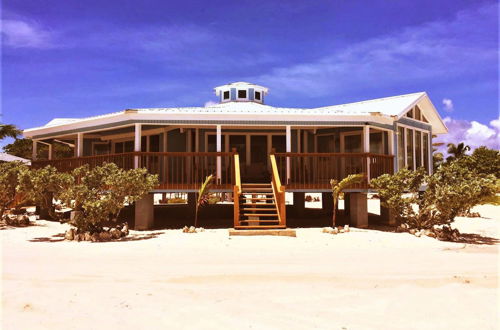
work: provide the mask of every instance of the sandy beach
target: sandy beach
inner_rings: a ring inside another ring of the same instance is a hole
[[[486,206],[477,207],[483,218],[458,218],[454,226],[478,244],[442,242],[428,237],[418,238],[406,233],[395,233],[372,229],[364,230],[353,228],[350,233],[335,235],[321,233],[321,228],[297,229],[297,237],[229,237],[227,229],[208,230],[197,234],[184,234],[180,230],[132,231],[127,241],[102,243],[64,241],[62,235],[69,226],[41,220],[34,226],[1,230],[2,262],[2,329],[312,329],[496,329],[498,325],[498,250],[500,207]]]

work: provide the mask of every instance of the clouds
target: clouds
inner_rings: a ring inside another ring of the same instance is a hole
[[[372,89],[386,86],[403,85],[412,82],[449,79],[466,74],[477,75],[496,64],[498,53],[495,34],[491,32],[491,27],[497,24],[497,4],[491,4],[479,8],[457,13],[452,20],[442,20],[405,28],[393,33],[355,43],[343,48],[335,48],[329,54],[315,61],[274,68],[271,72],[254,78],[258,83],[266,85],[286,95],[291,92],[305,94],[315,97],[334,94],[341,94],[354,88],[363,89]]]
[[[44,29],[36,23],[21,19],[3,19],[1,22],[1,32],[3,39],[4,45],[15,48],[50,48],[54,46],[52,43],[52,37],[50,32]]]
[[[450,133],[442,135],[435,139],[434,142],[444,142],[446,144],[439,149],[445,152],[447,143],[454,143],[456,144],[462,142],[474,149],[480,146],[486,146],[490,148],[500,150],[500,119],[493,120],[489,122],[489,125],[484,124],[477,121],[472,121],[452,119],[451,117],[445,117],[443,120],[447,126]]]
[[[444,98],[442,101],[443,107],[444,105],[444,110],[447,112],[453,112],[454,108],[453,102],[452,100],[448,98]]]

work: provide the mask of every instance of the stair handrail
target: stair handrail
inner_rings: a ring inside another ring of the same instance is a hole
[[[234,175],[235,183],[233,187],[233,191],[234,213],[234,225],[235,227],[239,225],[239,215],[240,217],[239,203],[241,192],[241,183],[240,166],[239,155],[236,151],[233,156],[234,158]]]
[[[270,160],[272,179],[272,186],[273,190],[276,200],[276,205],[278,210],[278,214],[280,225],[286,225],[286,216],[285,193],[285,186],[282,185],[281,182],[277,165],[276,159],[274,153],[270,153]]]

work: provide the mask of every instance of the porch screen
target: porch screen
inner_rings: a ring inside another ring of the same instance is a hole
[[[404,139],[404,133],[405,135],[404,128],[402,127],[398,127],[398,169],[401,169],[405,167],[405,158]]]
[[[406,139],[407,151],[407,167],[412,170],[414,170],[414,140],[413,138],[414,130],[410,129],[406,129],[407,134]]]

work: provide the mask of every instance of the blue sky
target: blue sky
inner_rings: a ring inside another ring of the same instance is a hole
[[[136,107],[199,106],[215,99],[212,87],[234,81],[248,81],[270,87],[267,104],[279,106],[312,107],[330,105],[421,91],[426,91],[452,131],[443,141],[465,140],[472,145],[486,144],[496,148],[500,147],[498,39],[498,2],[477,0],[419,1],[301,1],[103,1],[66,1],[4,0],[2,11],[2,121],[26,128],[42,125],[55,117],[82,117]]]

